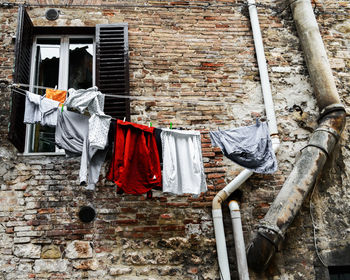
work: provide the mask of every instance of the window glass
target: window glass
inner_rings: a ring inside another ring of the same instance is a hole
[[[67,35],[46,38],[40,37],[36,39],[36,45],[33,71],[32,76],[32,81],[34,85],[43,87],[65,89],[73,88],[78,89],[85,89],[93,86],[93,75],[94,51],[93,38],[71,37]],[[27,141],[26,152],[30,153],[43,152],[57,152],[59,151],[55,144],[55,128],[36,124],[29,126],[28,134],[26,140]],[[45,93],[45,89],[40,89],[34,88],[33,92],[43,96]]]
[[[69,71],[68,88],[81,89],[86,89],[92,87],[93,83],[92,79],[93,67],[92,69],[93,61],[93,39],[79,38],[71,38],[69,41]]]
[[[59,79],[59,71],[60,49],[60,38],[50,38],[46,39],[42,38],[38,38],[37,41],[35,63],[35,69],[34,84],[38,86],[49,87],[53,88],[58,85]],[[30,147],[32,149],[28,152],[55,152],[55,128],[44,126],[37,124],[32,127],[33,135]],[[45,95],[45,90],[34,88],[34,92],[41,95]]]

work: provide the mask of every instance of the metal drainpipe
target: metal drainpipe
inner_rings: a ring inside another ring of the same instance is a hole
[[[338,95],[330,66],[327,57],[326,52],[318,27],[311,4],[309,0],[289,0],[297,30],[304,53],[310,76],[311,82],[314,88],[315,94],[320,111],[319,124],[318,128],[312,134],[308,144],[303,148],[299,157],[292,171],[263,220],[259,223],[257,232],[254,236],[248,248],[247,256],[249,267],[258,272],[265,270],[268,266],[270,261],[280,245],[289,226],[298,212],[303,202],[314,185],[323,168],[327,158],[333,150],[344,128],[346,115],[344,106],[340,103],[340,99]]]
[[[277,125],[270,85],[266,61],[259,24],[257,11],[254,0],[248,0],[250,18],[254,41],[255,48],[257,59],[265,108],[266,116],[268,121],[270,136],[271,134],[272,145],[275,152],[279,149],[280,143],[278,136]],[[215,234],[218,258],[221,279],[226,280],[231,279],[224,230],[222,210],[221,206],[228,196],[240,187],[253,173],[251,170],[244,169],[237,177],[221,190],[217,194],[213,200],[212,205],[212,210],[214,229]],[[237,263],[242,262],[239,259]]]

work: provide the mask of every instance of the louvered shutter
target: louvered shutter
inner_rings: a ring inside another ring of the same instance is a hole
[[[13,79],[14,83],[20,83],[29,84],[30,75],[31,55],[33,39],[33,25],[29,16],[24,6],[20,4],[18,12],[18,23],[16,35],[15,52],[15,63]],[[8,138],[20,152],[24,152],[25,136],[26,126],[23,122],[25,105],[25,96],[12,92],[12,98],[10,119],[9,132]]]
[[[114,95],[129,95],[129,68],[128,45],[128,27],[127,23],[122,23],[118,24],[106,24],[96,25],[96,83],[100,91],[105,94]],[[118,98],[105,96],[105,113],[115,118],[122,119],[126,116],[126,120],[130,120],[130,103],[128,98]]]

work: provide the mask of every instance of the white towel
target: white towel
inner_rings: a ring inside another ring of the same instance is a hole
[[[161,133],[163,160],[163,191],[178,194],[190,193],[191,194],[199,194],[207,190],[202,158],[201,147],[200,132],[196,131],[188,131],[164,129]]]

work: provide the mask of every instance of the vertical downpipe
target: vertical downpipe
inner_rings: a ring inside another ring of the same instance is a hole
[[[331,69],[329,65],[325,49],[312,8],[310,0],[289,0],[300,40],[304,53],[306,62],[317,101],[320,111],[319,126],[312,134],[308,143],[303,149],[289,176],[264,218],[258,226],[258,230],[252,240],[249,246],[247,255],[249,267],[258,272],[265,270],[269,265],[270,261],[279,247],[289,226],[293,221],[301,207],[303,202],[314,185],[317,179],[320,175],[327,158],[332,152],[340,136],[345,125],[345,118],[346,116],[344,107],[340,102]]]
[[[273,148],[276,153],[280,144],[278,136],[277,123],[275,114],[268,73],[262,38],[259,24],[257,11],[254,0],[248,0],[249,10],[253,36],[259,71],[264,102],[266,115],[269,127]],[[212,212],[218,258],[221,280],[227,280],[231,279],[224,230],[222,218],[222,203],[226,200],[228,196],[241,186],[253,173],[253,172],[245,168],[240,174],[223,189],[217,193],[212,203]],[[236,257],[241,258],[241,255]],[[241,263],[241,260],[236,261]]]
[[[245,245],[244,241],[242,225],[241,220],[241,216],[239,206],[237,202],[233,200],[229,202],[229,207],[231,215],[233,230],[234,240],[235,244],[235,248],[239,278],[241,280],[249,280],[249,275],[247,262]]]

